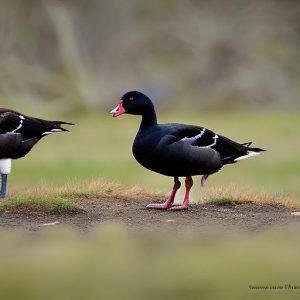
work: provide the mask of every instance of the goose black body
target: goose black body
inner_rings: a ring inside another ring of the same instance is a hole
[[[183,210],[188,209],[189,193],[193,183],[192,176],[203,175],[201,182],[203,186],[208,176],[217,172],[225,165],[234,163],[242,159],[257,155],[264,149],[250,147],[251,142],[241,144],[221,135],[217,134],[206,128],[198,126],[173,123],[169,124],[158,124],[155,110],[152,101],[145,95],[137,91],[133,91],[125,94],[120,100],[118,106],[111,112],[115,118],[125,113],[142,116],[141,124],[133,144],[132,151],[135,158],[141,165],[148,169],[163,175],[174,177],[174,185],[172,193],[166,202],[162,204],[148,204],[148,208],[179,210]],[[176,193],[180,186],[179,177],[186,177],[186,191],[184,200],[182,205],[178,206],[173,204]]]

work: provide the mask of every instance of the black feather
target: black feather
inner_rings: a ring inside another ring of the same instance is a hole
[[[74,123],[67,122],[61,121],[50,121],[37,118],[31,117],[24,115],[12,110],[0,108],[0,135],[11,133],[15,133],[21,136],[22,143],[17,147],[19,149],[13,149],[12,144],[8,143],[8,140],[4,141],[5,138],[3,136],[2,147],[6,144],[7,150],[10,146],[9,157],[6,158],[11,158],[16,159],[25,156],[40,139],[51,133],[62,131],[68,132],[69,130],[61,127],[61,125],[74,125]]]

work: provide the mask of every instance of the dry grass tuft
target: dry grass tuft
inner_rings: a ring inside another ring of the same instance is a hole
[[[100,179],[96,179],[98,180],[87,181],[80,183],[76,182],[71,182],[63,186],[57,187],[47,184],[42,185],[28,188],[24,190],[13,193],[10,198],[16,198],[21,196],[32,197],[34,198],[44,196],[60,197],[70,199],[92,199],[96,198],[99,199],[103,198],[126,199],[151,199],[155,197],[161,198],[165,196],[161,193],[155,192],[151,192],[142,187],[135,186],[130,188],[124,186],[120,184],[110,182]]]
[[[158,197],[162,198],[164,196],[160,193],[156,192],[151,192],[142,187],[135,186],[130,188],[128,188],[120,184],[109,182],[105,180],[100,179],[78,184],[72,183],[57,189],[58,194],[61,196],[73,198],[81,198],[90,199],[95,198],[102,199],[100,198],[127,199],[133,200],[138,199],[153,199],[154,197]]]
[[[203,188],[202,193],[203,198],[201,200],[202,202],[214,204],[219,205],[230,205],[247,204],[251,203],[261,205],[282,205],[290,209],[300,209],[300,202],[296,199],[286,195],[274,194],[269,192],[261,191],[257,191],[242,189],[232,185],[230,186],[220,186],[212,188]]]

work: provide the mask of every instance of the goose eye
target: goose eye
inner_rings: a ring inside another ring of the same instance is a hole
[[[132,97],[129,98],[130,102],[131,101],[135,99]]]

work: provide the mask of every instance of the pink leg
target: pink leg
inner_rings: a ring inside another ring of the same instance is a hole
[[[190,189],[192,188],[193,184],[193,182],[192,177],[186,177],[185,184],[186,190],[184,200],[182,205],[178,206],[173,206],[168,210],[174,211],[187,210],[188,208],[189,197]]]
[[[201,179],[201,185],[203,188],[206,181],[209,176],[208,174],[204,175],[203,175]]]
[[[174,180],[174,184],[173,189],[169,197],[165,202],[161,204],[155,203],[150,204],[146,206],[147,208],[160,209],[166,209],[170,208],[173,204],[177,190],[180,188],[181,184],[177,177],[175,177]]]

